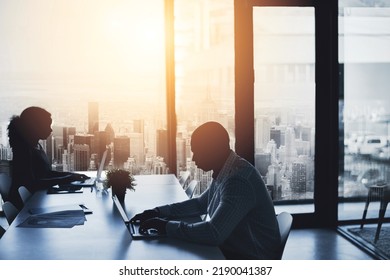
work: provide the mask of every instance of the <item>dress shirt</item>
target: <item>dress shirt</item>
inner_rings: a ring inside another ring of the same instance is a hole
[[[247,161],[231,151],[228,158],[216,179],[213,180],[209,188],[198,197],[178,203],[158,207],[160,215],[170,219],[208,214],[211,219],[195,223],[189,223],[171,220],[166,224],[167,235],[173,237],[193,242],[220,246],[222,251],[231,252],[245,258],[252,259],[274,259],[280,243],[280,236],[273,203],[262,179],[257,169]]]

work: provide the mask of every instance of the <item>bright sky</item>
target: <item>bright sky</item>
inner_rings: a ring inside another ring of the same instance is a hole
[[[10,73],[31,72],[38,73],[44,77],[49,73],[59,73],[65,78],[64,72],[72,78],[81,78],[88,77],[94,80],[112,83],[131,84],[139,79],[139,75],[146,74],[152,77],[154,72],[159,77],[164,76],[161,72],[164,68],[164,9],[162,0],[151,0],[145,1],[130,0],[0,0],[0,73],[6,74]]]

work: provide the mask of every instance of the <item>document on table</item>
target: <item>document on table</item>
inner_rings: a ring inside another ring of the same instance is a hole
[[[28,210],[32,214],[24,221],[17,227],[40,228],[71,228],[77,225],[83,225],[86,219],[84,211],[79,205],[75,204],[76,205],[66,205],[53,207],[43,208],[35,208]]]

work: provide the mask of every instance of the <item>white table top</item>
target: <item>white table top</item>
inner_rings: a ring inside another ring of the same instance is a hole
[[[131,259],[141,260],[152,259],[163,259],[170,260],[181,259],[185,260],[192,259],[224,259],[221,251],[216,247],[196,244],[166,237],[154,240],[132,240],[130,235],[113,203],[110,193],[99,192],[92,188],[85,188],[83,193],[59,194],[48,194],[44,191],[37,192],[30,199],[4,235],[0,240],[0,259],[7,259],[11,260],[18,259],[26,260],[30,259],[45,260],[50,259],[75,260],[80,259],[87,260],[104,259],[108,260]],[[174,175],[142,175],[135,178],[137,183],[135,192],[128,191],[125,202],[125,209],[129,217],[146,209],[165,204],[181,201],[187,199],[186,195]],[[28,210],[32,208],[74,204],[82,203],[92,210],[93,214],[86,215],[85,224],[71,228],[30,228],[16,227],[30,215]]]

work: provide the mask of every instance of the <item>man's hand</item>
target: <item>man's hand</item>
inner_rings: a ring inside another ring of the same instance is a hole
[[[139,228],[140,233],[145,234],[146,234],[150,231],[148,230],[155,230],[160,234],[166,234],[166,225],[168,222],[168,220],[160,218],[152,218],[147,220],[142,223],[141,224]]]
[[[138,224],[142,223],[147,220],[153,218],[158,217],[159,215],[159,211],[157,208],[153,208],[155,209],[146,210],[143,212],[135,215],[130,221],[132,223]]]

